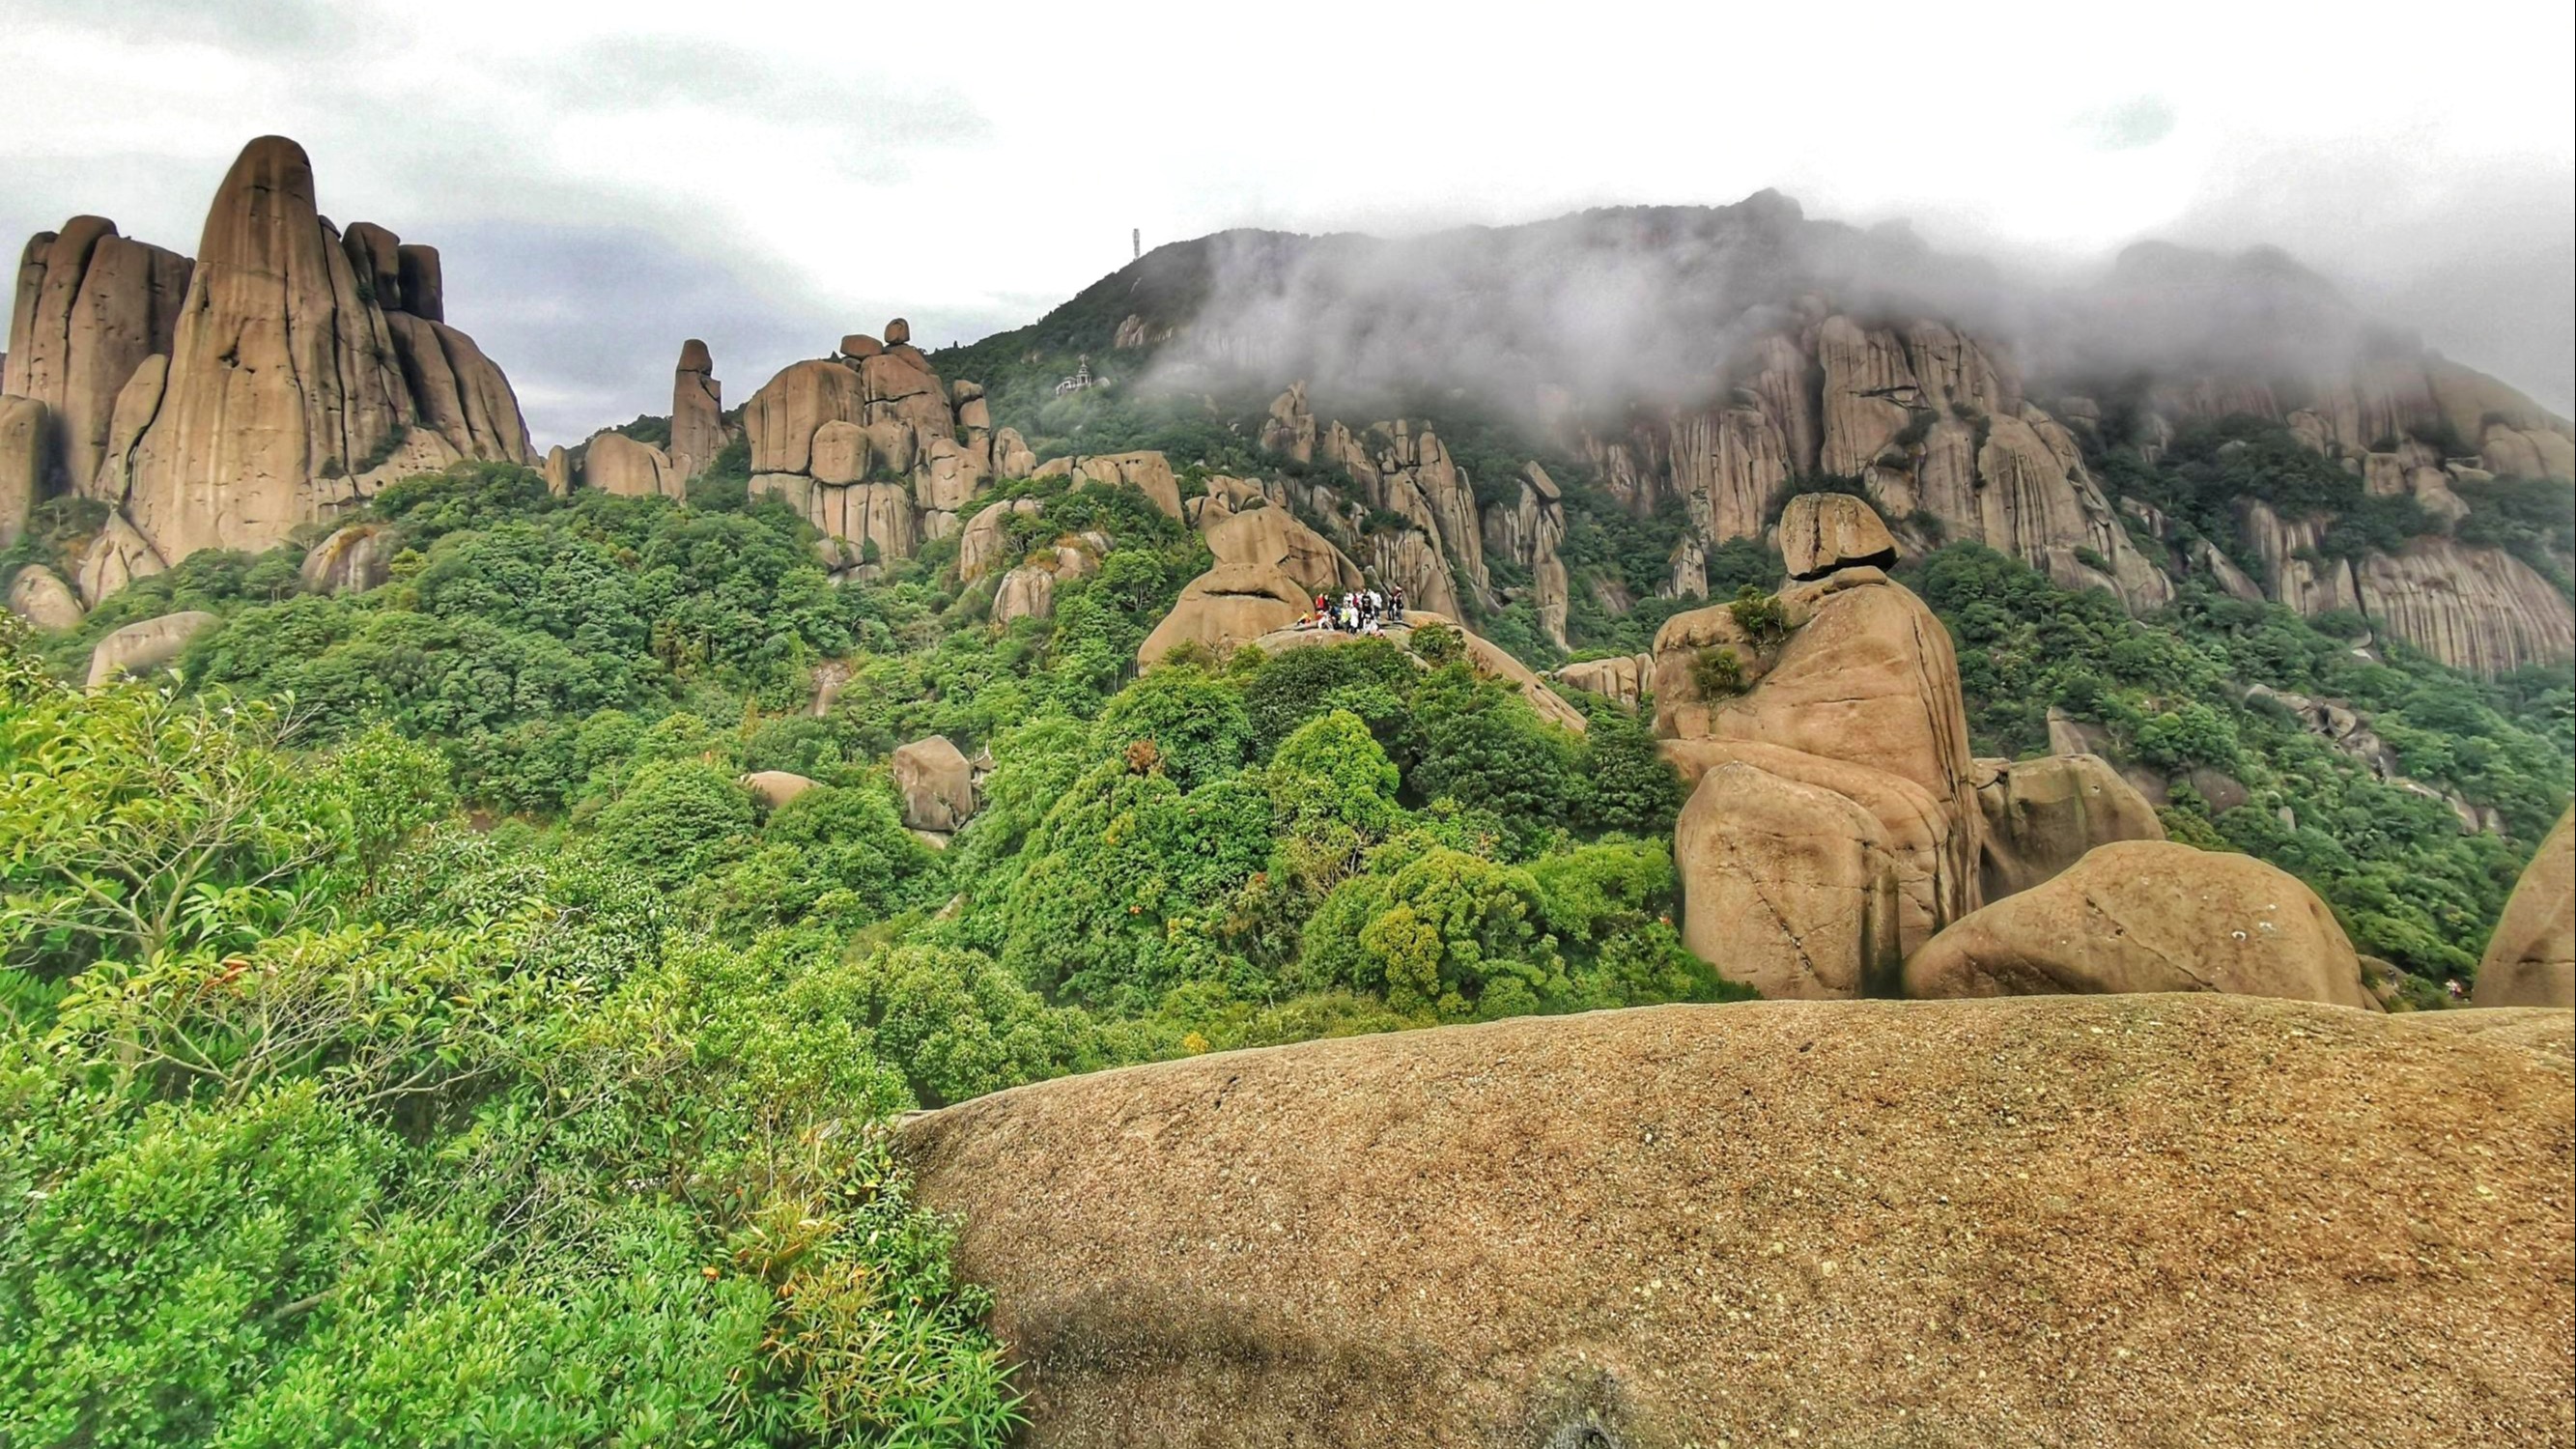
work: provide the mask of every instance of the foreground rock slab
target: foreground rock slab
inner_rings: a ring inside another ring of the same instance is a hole
[[[1650,1008],[1231,1053],[1030,1086],[919,1117],[903,1130],[926,1203],[963,1214],[960,1266],[993,1291],[1038,1446],[1461,1446],[2341,1444],[2564,1445],[2576,1429],[2569,1175],[2576,1152],[2568,1012],[2518,1011],[2390,1017],[2312,1004],[2193,995],[1923,1003],[1849,1001]]]

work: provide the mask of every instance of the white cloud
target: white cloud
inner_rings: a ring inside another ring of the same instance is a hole
[[[1505,223],[1610,203],[1721,203],[1775,185],[1820,217],[1912,220],[1934,244],[2077,266],[2144,234],[2225,246],[2275,241],[2466,360],[2490,366],[2563,410],[2576,396],[2568,280],[2576,250],[2576,10],[2517,3],[2308,7],[2170,4],[2147,11],[2054,5],[1763,7],[1599,3],[1515,12],[1336,1],[1283,10],[1196,4],[918,6],[638,0],[612,5],[456,0],[433,8],[374,0],[0,0],[9,84],[0,90],[0,231],[22,235],[92,210],[162,243],[192,248],[206,200],[240,142],[268,130],[297,136],[314,156],[327,210],[449,248],[451,309],[491,342],[551,438],[658,407],[680,337],[738,338],[717,360],[739,396],[782,363],[900,311],[934,344],[1021,322],[1123,262],[1131,225],[1151,244],[1238,225],[1414,232],[1462,222]],[[631,258],[639,237],[664,263],[632,278],[563,277],[541,330],[528,325],[554,260],[582,254],[585,234]]]

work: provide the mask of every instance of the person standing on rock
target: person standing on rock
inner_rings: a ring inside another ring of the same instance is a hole
[[[1392,623],[1402,624],[1405,620],[1405,591],[1400,581],[1390,585],[1390,607]]]

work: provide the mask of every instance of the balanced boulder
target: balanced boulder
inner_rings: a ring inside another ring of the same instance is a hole
[[[86,683],[93,688],[127,674],[146,674],[178,658],[194,638],[221,622],[217,615],[201,611],[182,611],[127,625],[102,637],[94,647]]]
[[[953,833],[975,814],[976,807],[972,766],[955,744],[943,736],[933,736],[898,747],[893,753],[891,763],[896,788],[901,800],[904,825],[909,829],[940,834]]]
[[[2152,805],[2105,760],[2090,753],[2046,756],[2024,761],[1976,760],[1976,796],[1985,823],[1979,876],[1983,898],[1988,904],[2039,885],[2074,864],[2096,846],[2126,840],[2164,840],[2166,832]]]
[[[956,1268],[986,1290],[1030,1420],[1025,1442],[1054,1449],[1332,1445],[1673,1449],[1680,1446],[2564,1444],[2576,1430],[2570,1171],[2576,1136],[2564,1011],[2372,1015],[2293,1002],[2191,997],[1660,1006],[1235,1051],[1024,1086],[912,1119],[900,1131],[924,1205],[959,1215]],[[2390,1363],[2449,1365],[2388,1387]]]
[[[2576,810],[2561,817],[2524,870],[2493,934],[2476,978],[2473,1002],[2480,1007],[2543,1006],[2564,1008],[2576,1005]]]
[[[2249,856],[2211,852],[2162,840],[2103,845],[2042,885],[1987,906],[1950,925],[1905,963],[1902,989],[1916,998],[2148,992],[2222,992],[2376,1009],[2376,1002],[2363,985],[2357,954],[2328,907],[2298,878]]]
[[[1802,494],[1788,501],[1779,524],[1779,543],[1790,577],[1801,580],[1822,578],[1842,568],[1863,565],[1885,568],[1896,561],[1896,543],[1879,516],[1863,499],[1843,494]]]

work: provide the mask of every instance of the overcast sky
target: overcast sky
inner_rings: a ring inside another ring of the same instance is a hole
[[[369,219],[444,252],[449,315],[508,370],[541,443],[666,408],[680,339],[707,338],[732,402],[780,366],[899,313],[933,346],[1024,323],[1126,260],[1131,226],[1151,245],[1233,226],[1396,232],[1535,219],[1594,204],[1724,203],[1773,185],[1821,219],[1908,219],[1933,243],[2051,269],[2082,269],[2142,235],[2226,248],[2271,241],[2333,277],[2368,308],[2567,413],[2576,392],[2576,14],[2566,0],[2514,4],[2029,6],[1613,4],[1491,9],[1458,5],[944,4],[511,0],[0,0],[0,235],[12,240],[92,211],[140,237],[193,253],[208,199],[244,140],[272,131],[298,138],[313,156],[324,211],[342,224]]]

